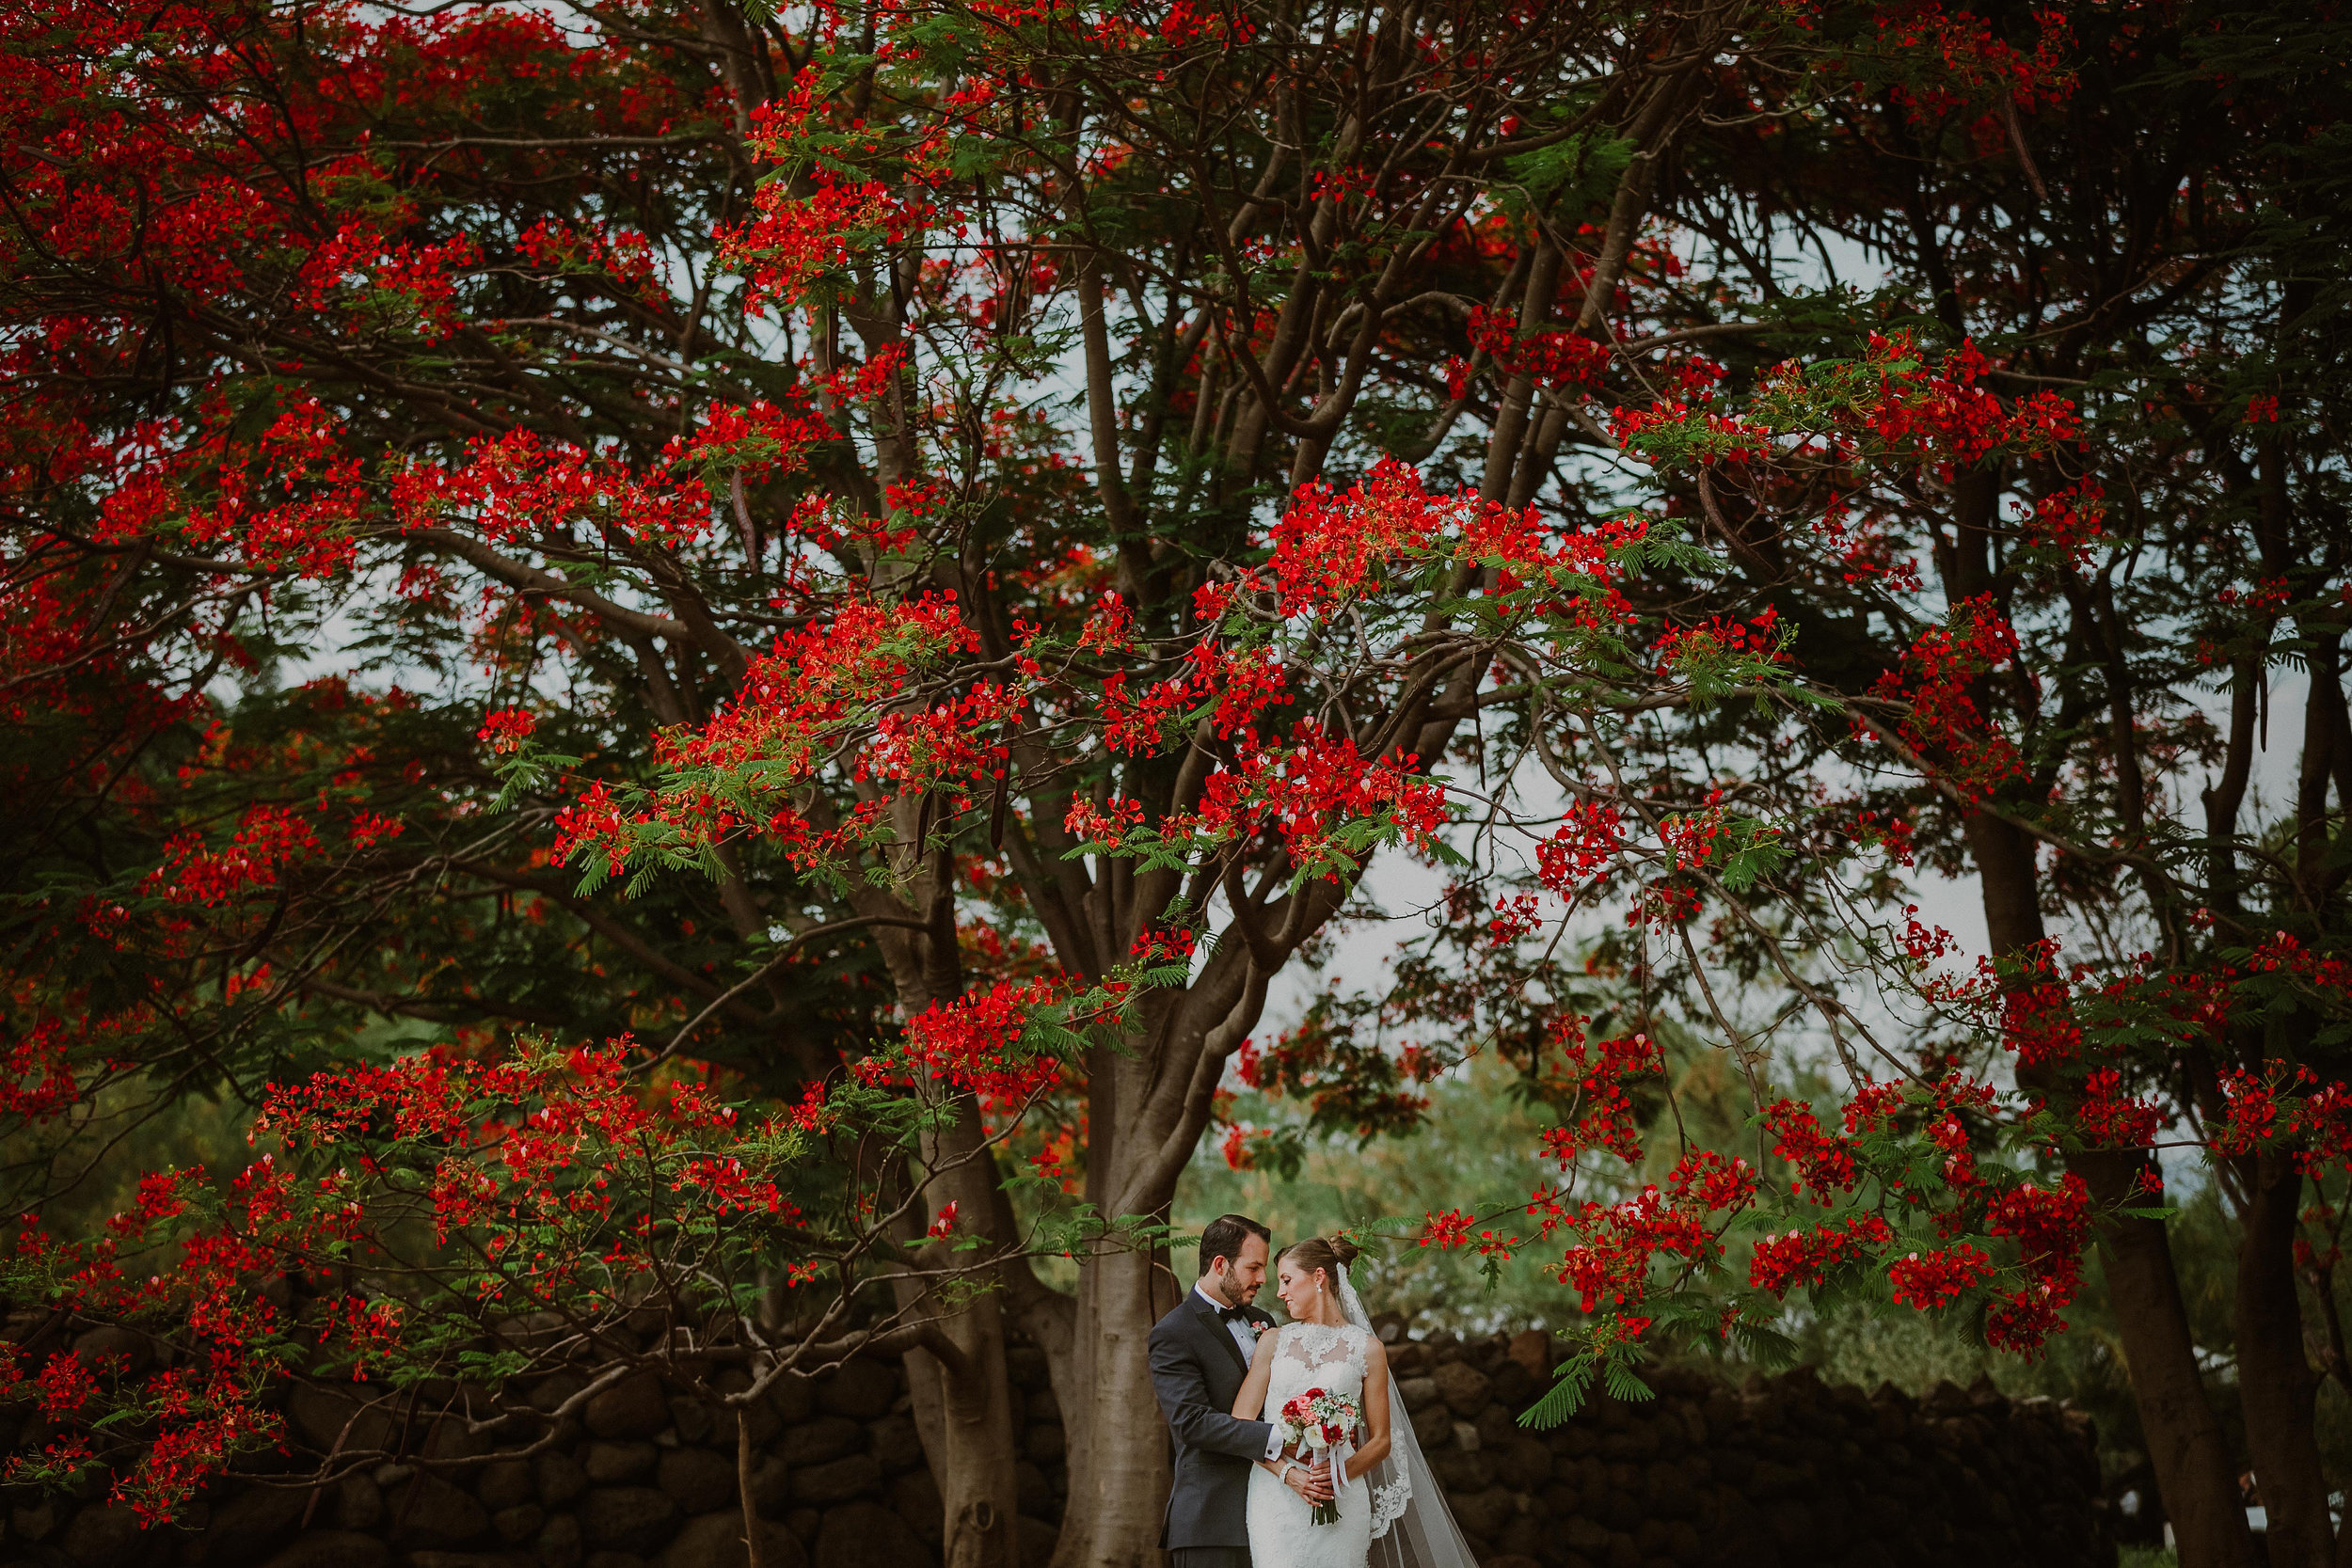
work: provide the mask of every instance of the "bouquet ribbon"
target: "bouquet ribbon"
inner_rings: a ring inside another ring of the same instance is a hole
[[[1328,1501],[1311,1505],[1310,1520],[1317,1525],[1335,1522],[1339,1517],[1339,1497],[1344,1486],[1344,1467],[1354,1449],[1351,1433],[1323,1447],[1306,1444],[1311,1459],[1320,1458],[1327,1461],[1331,1497]]]

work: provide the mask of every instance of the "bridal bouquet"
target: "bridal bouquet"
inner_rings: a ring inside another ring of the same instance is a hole
[[[1310,1523],[1321,1525],[1338,1522],[1340,1514],[1337,1499],[1340,1478],[1350,1440],[1362,1419],[1356,1402],[1346,1395],[1320,1388],[1311,1388],[1286,1402],[1279,1411],[1287,1443],[1302,1446],[1323,1459],[1328,1450],[1332,1478],[1332,1498],[1312,1505]]]

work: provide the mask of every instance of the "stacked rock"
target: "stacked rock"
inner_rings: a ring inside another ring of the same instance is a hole
[[[1480,1561],[1489,1568],[2111,1568],[2116,1561],[2088,1418],[2061,1406],[1945,1386],[1926,1400],[1826,1386],[1804,1370],[1737,1387],[1707,1370],[1671,1369],[1649,1375],[1656,1398],[1634,1404],[1601,1396],[1559,1429],[1530,1433],[1516,1418],[1550,1385],[1553,1341],[1532,1333],[1464,1342],[1446,1335],[1390,1346],[1405,1410]],[[8,1489],[0,1561],[56,1568],[727,1568],[743,1563],[735,1414],[641,1374],[601,1392],[542,1451],[502,1459],[421,1398],[401,1432],[405,1402],[362,1408],[344,1388],[298,1385],[287,1399],[288,1479],[321,1453],[378,1447],[409,1455],[319,1490],[250,1483],[215,1490],[175,1529],[145,1532],[100,1494],[78,1500]],[[747,1412],[758,1458],[750,1481],[768,1568],[937,1568],[943,1509],[917,1436],[902,1368],[862,1359],[815,1380],[787,1380]],[[1041,1353],[1018,1344],[1009,1351],[1023,1562],[1040,1568],[1050,1560],[1067,1493],[1066,1439]],[[562,1373],[532,1391],[550,1409],[585,1386]]]
[[[552,1446],[526,1458],[502,1459],[453,1420],[434,1421],[426,1401],[414,1443],[401,1443],[398,1418],[328,1386],[296,1385],[285,1403],[290,1441],[309,1454],[375,1446],[413,1453],[416,1462],[380,1465],[321,1491],[257,1483],[215,1490],[170,1530],[140,1531],[128,1513],[102,1498],[9,1497],[0,1560],[45,1568],[724,1568],[743,1563],[735,1414],[640,1374],[596,1395]],[[784,1380],[747,1413],[759,1459],[750,1480],[767,1568],[923,1568],[939,1562],[943,1509],[915,1430],[901,1366],[859,1359],[816,1380]],[[1010,1352],[1024,1548],[1030,1561],[1043,1562],[1057,1531],[1067,1482],[1062,1429],[1041,1354],[1021,1346]],[[585,1385],[561,1373],[533,1389],[534,1402],[551,1409]]]
[[[1402,1400],[1466,1536],[1486,1568],[1817,1568],[2004,1563],[2051,1568],[2111,1568],[2116,1561],[2089,1418],[2049,1401],[2009,1402],[1985,1385],[1966,1393],[1947,1384],[1922,1404],[1887,1385],[1873,1395],[1824,1385],[1807,1369],[1735,1387],[1706,1370],[1666,1369],[1646,1377],[1656,1398],[1630,1403],[1598,1393],[1573,1420],[1537,1434],[1515,1420],[1550,1383],[1552,1343],[1540,1333],[1466,1343],[1445,1337],[1391,1346]]]

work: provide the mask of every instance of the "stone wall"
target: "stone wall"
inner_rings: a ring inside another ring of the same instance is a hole
[[[648,1375],[598,1394],[568,1439],[529,1460],[451,1468],[389,1464],[317,1495],[261,1485],[206,1499],[174,1530],[140,1532],[127,1512],[96,1499],[80,1506],[13,1488],[0,1538],[0,1563],[53,1568],[735,1568],[743,1562],[733,1413],[665,1389]],[[818,1380],[784,1382],[751,1417],[762,1457],[752,1481],[770,1568],[937,1568],[942,1531],[940,1497],[923,1460],[899,1365],[861,1359]],[[1009,1354],[1023,1457],[1018,1466],[1022,1539],[1038,1565],[1051,1550],[1067,1488],[1062,1430],[1041,1354],[1023,1345]],[[313,1455],[333,1449],[357,1407],[332,1388],[300,1387],[287,1403],[291,1439]],[[462,1429],[422,1421],[414,1450],[429,1460],[466,1457]],[[534,1390],[537,1402],[552,1406],[580,1387],[563,1373]],[[355,1439],[399,1451],[396,1433],[355,1431]]]
[[[2089,1418],[2048,1401],[2010,1402],[1985,1386],[1967,1392],[1947,1385],[1922,1402],[1885,1386],[1875,1395],[1822,1385],[1808,1369],[1735,1387],[1708,1370],[1663,1370],[1646,1378],[1658,1397],[1636,1404],[1597,1396],[1575,1420],[1544,1434],[1520,1430],[1513,1418],[1549,1386],[1552,1342],[1539,1333],[1505,1340],[1391,1342],[1392,1365],[1417,1433],[1479,1559],[1492,1568],[1920,1568],[1931,1564],[2047,1568],[2112,1568],[2118,1558],[2107,1526]]]
[[[1664,1371],[1652,1379],[1660,1397],[1637,1405],[1601,1399],[1565,1428],[1537,1435],[1513,1420],[1549,1383],[1549,1340],[1532,1333],[1513,1339],[1392,1341],[1403,1401],[1464,1528],[1487,1568],[1914,1568],[1940,1564],[2113,1568],[2087,1421],[2058,1407],[1946,1387],[1925,1402],[1824,1386],[1804,1371],[1736,1388],[1706,1371]],[[531,1460],[453,1469],[389,1464],[320,1494],[251,1486],[207,1499],[179,1529],[142,1533],[119,1508],[9,1494],[0,1562],[67,1568],[726,1568],[741,1563],[733,1415],[664,1389],[648,1376],[600,1394],[564,1442]],[[753,1482],[771,1568],[937,1568],[941,1514],[897,1365],[859,1361],[818,1381],[787,1385],[752,1417],[763,1457]],[[1041,1354],[1013,1350],[1024,1560],[1045,1563],[1067,1493],[1063,1431]],[[316,1453],[343,1436],[357,1408],[333,1389],[302,1388],[286,1408],[294,1441]],[[414,1450],[426,1460],[462,1457],[462,1431],[418,1422]],[[551,1381],[537,1395],[551,1403],[579,1388]]]

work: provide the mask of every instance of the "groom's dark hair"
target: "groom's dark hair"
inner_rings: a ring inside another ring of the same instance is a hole
[[[1253,1235],[1270,1243],[1270,1229],[1245,1215],[1228,1213],[1218,1217],[1204,1227],[1200,1246],[1200,1274],[1204,1277],[1216,1259],[1235,1259],[1246,1238]]]

